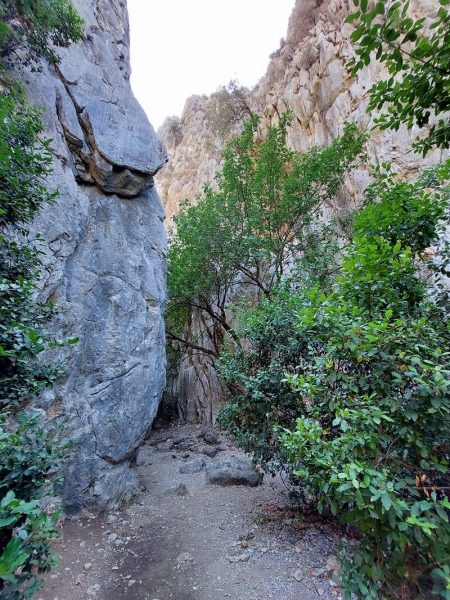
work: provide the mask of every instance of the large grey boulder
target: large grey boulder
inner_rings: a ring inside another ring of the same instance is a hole
[[[206,468],[206,476],[209,483],[225,486],[232,485],[248,485],[254,487],[258,485],[260,481],[259,476],[253,468],[250,462],[245,455],[237,454],[232,454],[222,458],[218,459],[208,464]]]
[[[165,381],[164,321],[166,240],[163,209],[153,183],[153,176],[167,160],[166,152],[132,93],[130,86],[128,19],[125,0],[73,0],[85,23],[85,40],[61,52],[62,60],[57,69],[45,64],[41,73],[22,72],[28,86],[30,102],[41,105],[47,136],[52,138],[55,152],[54,173],[48,184],[61,192],[57,202],[43,211],[33,226],[49,241],[44,263],[41,299],[54,301],[60,310],[53,327],[58,338],[79,337],[75,347],[54,350],[52,358],[67,362],[67,373],[54,388],[44,393],[38,404],[52,416],[61,414],[77,444],[66,473],[64,495],[65,510],[76,512],[85,507],[97,509],[116,504],[129,496],[138,485],[133,467],[137,452],[155,418]]]

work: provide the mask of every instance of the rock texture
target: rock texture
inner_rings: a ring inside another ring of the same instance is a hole
[[[223,458],[215,460],[207,465],[206,470],[206,476],[208,483],[224,486],[233,485],[248,485],[255,488],[260,482],[260,478],[245,455],[241,454],[232,454]]]
[[[56,69],[45,64],[41,73],[25,73],[30,101],[42,105],[47,135],[52,138],[55,151],[54,172],[50,184],[61,191],[58,201],[41,214],[34,227],[48,240],[41,295],[43,299],[52,299],[60,309],[54,327],[59,338],[78,337],[80,342],[72,348],[55,350],[56,357],[68,361],[67,373],[57,386],[43,395],[39,404],[51,415],[62,414],[77,442],[65,479],[64,501],[67,511],[78,511],[84,507],[99,508],[120,502],[134,490],[137,481],[133,469],[136,453],[155,417],[165,382],[164,323],[166,237],[163,224],[164,212],[154,185],[153,176],[167,160],[166,151],[133,95],[130,87],[128,20],[125,0],[75,0],[74,5],[86,22],[84,40],[61,52],[61,63]]]
[[[286,39],[272,56],[267,72],[255,89],[250,92],[247,101],[253,110],[263,115],[261,135],[269,124],[275,124],[284,111],[291,110],[295,118],[289,130],[289,146],[298,151],[303,151],[316,144],[329,144],[341,131],[346,121],[356,122],[363,130],[372,127],[375,115],[367,112],[368,92],[372,84],[384,75],[375,61],[352,78],[345,65],[355,53],[350,38],[352,27],[343,23],[352,6],[351,0],[297,0],[289,24]],[[168,148],[171,158],[168,167],[158,174],[157,183],[169,220],[176,214],[183,199],[193,203],[203,184],[212,180],[220,164],[222,150],[227,136],[217,136],[205,118],[215,97],[195,96],[187,101],[181,119],[170,118],[159,131]],[[358,205],[370,177],[368,165],[387,161],[393,163],[398,172],[407,177],[415,174],[419,168],[436,163],[442,157],[440,152],[429,153],[425,159],[411,152],[411,142],[418,132],[401,127],[398,132],[373,132],[367,145],[367,162],[359,166],[348,178],[344,188],[329,207],[329,212],[345,214]],[[194,355],[185,360],[177,375],[169,380],[167,395],[168,399],[178,398],[180,416],[190,423],[197,418],[205,423],[213,422],[220,389],[216,376],[206,359]],[[411,0],[411,10],[417,15],[427,15],[436,10],[437,1]]]

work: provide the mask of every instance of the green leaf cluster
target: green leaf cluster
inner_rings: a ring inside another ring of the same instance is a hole
[[[3,598],[10,600],[17,600],[31,597],[42,585],[41,575],[56,565],[56,558],[49,546],[50,541],[58,536],[57,526],[58,512],[53,510],[44,510],[41,499],[45,495],[51,493],[61,461],[68,449],[67,445],[61,442],[62,431],[59,424],[48,425],[39,413],[22,413],[16,421],[12,431],[12,422],[7,415],[0,418],[0,455],[2,459],[0,466],[0,540],[0,588]]]
[[[417,138],[414,147],[425,155],[432,148],[450,148],[450,126],[448,115],[450,108],[450,16],[448,0],[440,0],[440,5],[431,21],[425,18],[413,19],[409,1],[385,2],[381,0],[371,3],[366,0],[353,0],[357,10],[347,17],[347,22],[356,22],[357,26],[351,37],[352,41],[357,44],[356,57],[348,63],[354,74],[375,59],[386,66],[389,76],[371,87],[368,111],[384,109],[377,122],[382,129],[398,130],[402,122],[410,129],[416,125],[421,128],[427,127],[423,134]]]
[[[53,64],[57,64],[59,60],[56,47],[67,47],[71,44],[81,39],[83,32],[83,21],[78,14],[69,0],[0,0],[0,59],[3,67],[20,64],[30,67],[34,70],[41,70],[40,62],[44,59]]]
[[[66,46],[80,38],[83,24],[68,0],[1,0],[0,5],[0,269],[0,596],[6,600],[19,600],[30,597],[42,586],[42,577],[56,562],[49,543],[57,536],[56,524],[58,513],[44,505],[44,499],[53,495],[59,466],[68,448],[61,440],[62,428],[57,420],[52,424],[39,414],[27,412],[28,405],[41,391],[62,373],[62,365],[46,364],[40,357],[42,352],[57,343],[46,333],[46,325],[53,312],[52,305],[36,302],[40,274],[42,238],[30,235],[27,226],[44,206],[54,201],[58,193],[48,190],[47,177],[51,172],[52,150],[50,141],[43,138],[43,124],[38,110],[27,105],[21,83],[8,75],[7,68],[21,64],[38,70],[41,59],[57,64],[56,46]]]

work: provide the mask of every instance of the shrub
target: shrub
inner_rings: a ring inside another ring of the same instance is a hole
[[[0,92],[0,258],[0,573],[0,596],[6,600],[29,598],[41,585],[39,574],[46,572],[54,563],[54,557],[50,549],[50,542],[56,535],[57,512],[44,510],[43,497],[52,494],[52,484],[59,463],[66,451],[55,428],[45,424],[44,419],[26,412],[30,401],[61,373],[61,365],[47,364],[36,359],[53,342],[44,329],[53,307],[38,303],[35,298],[37,284],[40,274],[40,240],[29,235],[26,227],[43,205],[51,203],[57,194],[46,189],[45,178],[50,172],[50,142],[41,139],[42,125],[36,110],[27,106],[22,95],[16,90]]]
[[[293,262],[301,256],[311,256],[311,250],[321,243],[322,233],[314,224],[324,207],[340,190],[345,175],[362,154],[365,138],[354,125],[347,125],[341,136],[328,147],[315,147],[303,155],[289,150],[286,141],[291,115],[284,114],[278,125],[270,128],[262,141],[257,136],[259,117],[255,115],[246,122],[242,133],[229,141],[224,154],[223,166],[217,176],[217,191],[207,186],[194,206],[184,206],[175,220],[176,230],[172,233],[168,259],[168,279],[169,299],[167,311],[168,336],[181,345],[217,357],[225,336],[240,344],[230,322],[228,307],[238,291],[245,289],[256,298],[269,296],[289,271]],[[211,341],[212,348],[206,348],[195,341],[183,339],[183,328],[193,311],[198,311],[205,324],[205,338]]]
[[[222,373],[233,393],[219,419],[233,431],[245,448],[273,469],[289,465],[305,501],[315,504],[320,511],[330,512],[357,529],[361,537],[341,554],[346,592],[356,592],[365,598],[408,597],[433,588],[436,595],[446,582],[449,540],[447,491],[450,483],[448,463],[448,438],[450,407],[450,333],[447,313],[434,302],[417,271],[424,250],[436,240],[448,198],[445,187],[449,177],[448,164],[410,184],[399,182],[389,173],[381,172],[367,193],[368,203],[354,217],[353,239],[344,252],[339,271],[330,291],[298,277],[269,299],[239,313],[245,351],[227,353],[221,358]],[[296,415],[297,427],[291,431]]]
[[[61,440],[62,431],[59,424],[47,424],[40,413],[23,413],[16,419],[12,419],[6,415],[0,416],[0,455],[2,459],[0,466],[0,540],[0,588],[2,596],[6,600],[28,598],[42,586],[39,575],[45,573],[56,564],[56,557],[50,548],[49,542],[58,536],[57,525],[58,512],[50,507],[46,508],[43,498],[52,493],[55,482],[55,475],[68,448]]]

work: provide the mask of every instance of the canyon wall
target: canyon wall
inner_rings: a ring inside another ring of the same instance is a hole
[[[165,347],[164,324],[166,238],[164,226],[164,212],[152,178],[167,160],[167,153],[132,93],[129,80],[130,76],[128,16],[125,0],[74,0],[74,5],[85,21],[84,40],[60,52],[61,61],[57,68],[45,64],[41,73],[25,72],[20,75],[27,83],[30,103],[41,105],[47,133],[54,148],[54,173],[47,183],[61,192],[55,204],[46,208],[34,224],[35,231],[42,233],[48,243],[44,257],[41,298],[54,301],[59,309],[52,329],[59,339],[80,338],[76,346],[52,350],[52,359],[66,361],[67,372],[54,388],[44,393],[38,404],[50,416],[62,415],[76,446],[67,467],[63,496],[66,510],[75,512],[85,507],[97,509],[121,502],[133,492],[137,483],[133,467],[139,445],[143,442],[156,414],[165,382]]]
[[[289,145],[294,150],[303,151],[317,144],[326,145],[339,135],[346,121],[356,122],[364,131],[372,127],[376,115],[367,113],[368,93],[373,83],[384,75],[380,66],[374,62],[352,77],[346,65],[355,52],[350,37],[353,27],[343,22],[353,5],[349,0],[297,0],[290,19],[286,38],[271,57],[267,72],[256,87],[248,93],[247,101],[252,110],[262,115],[261,135],[268,126],[277,122],[281,114],[287,110],[292,111],[294,118],[288,134]],[[166,121],[160,133],[168,148],[170,156],[169,165],[158,174],[157,183],[169,220],[176,214],[183,199],[193,203],[203,184],[212,180],[220,164],[222,151],[227,137],[236,131],[234,124],[226,135],[217,135],[208,118],[212,104],[216,100],[214,96],[194,96],[187,101],[181,119],[172,118]],[[417,173],[418,169],[436,163],[442,157],[439,151],[428,154],[425,160],[411,151],[411,145],[418,132],[402,126],[398,132],[386,131],[372,131],[367,146],[367,162],[359,165],[347,179],[343,189],[328,208],[331,213],[345,214],[354,209],[362,200],[362,194],[370,179],[369,165],[390,162],[401,175],[407,178]],[[209,389],[186,374],[183,363],[174,381],[169,381],[168,392],[176,396],[181,380],[189,380],[190,390],[184,390],[184,398],[191,398],[191,410],[185,410],[186,399],[181,400],[180,416],[196,414],[198,420],[205,420],[211,412],[203,407],[217,403],[217,398],[208,397]],[[431,15],[438,5],[436,1],[412,0],[411,9],[415,15]],[[207,365],[201,358],[192,358],[184,362],[201,361],[196,370],[204,374]]]

